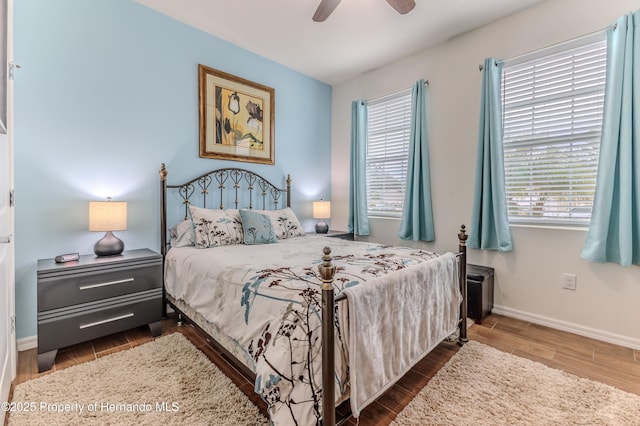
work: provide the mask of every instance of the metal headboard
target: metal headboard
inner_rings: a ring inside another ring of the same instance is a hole
[[[208,203],[211,209],[213,203],[219,209],[229,208],[246,208],[275,209],[291,206],[291,176],[287,175],[286,188],[280,188],[258,174],[248,170],[239,168],[224,168],[212,170],[202,174],[182,184],[167,185],[167,169],[163,162],[160,169],[161,198],[160,196],[161,209],[160,226],[162,256],[167,253],[167,191],[171,189],[176,190],[181,202],[184,206],[184,219],[188,218],[189,205],[196,205],[206,208]],[[286,206],[280,207],[282,194],[286,194]],[[231,206],[225,206],[225,202],[231,195]],[[214,197],[214,193],[218,193],[218,198]]]

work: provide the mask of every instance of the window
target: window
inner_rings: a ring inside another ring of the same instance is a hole
[[[367,159],[366,169],[368,214],[373,216],[402,217],[407,171],[411,118],[411,90],[406,90],[399,93],[368,102]]]
[[[503,132],[506,195],[510,223],[569,225],[589,224],[595,188],[600,145],[606,70],[606,42],[602,33],[594,40],[581,40],[579,45],[563,46],[561,51],[548,51],[520,59],[515,63],[505,62],[503,69]]]

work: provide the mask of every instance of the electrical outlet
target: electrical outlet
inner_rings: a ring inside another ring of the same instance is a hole
[[[563,289],[566,289],[575,291],[576,287],[577,275],[568,273],[564,273],[563,276]]]

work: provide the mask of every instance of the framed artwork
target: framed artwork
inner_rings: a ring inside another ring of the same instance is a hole
[[[200,157],[269,164],[274,164],[274,121],[275,89],[202,65],[198,66],[199,91],[199,119]]]

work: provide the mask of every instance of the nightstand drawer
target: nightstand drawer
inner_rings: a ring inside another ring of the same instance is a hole
[[[95,301],[117,296],[124,295],[161,287],[162,281],[162,272],[160,263],[149,265],[143,265],[120,268],[104,269],[98,272],[94,271],[88,271],[62,275],[52,275],[47,277],[39,276],[38,283],[38,312],[47,311],[52,309]]]
[[[159,320],[162,307],[162,289],[154,289],[130,295],[120,296],[100,301],[42,312],[38,313],[38,353],[43,353],[52,350],[132,328]]]

